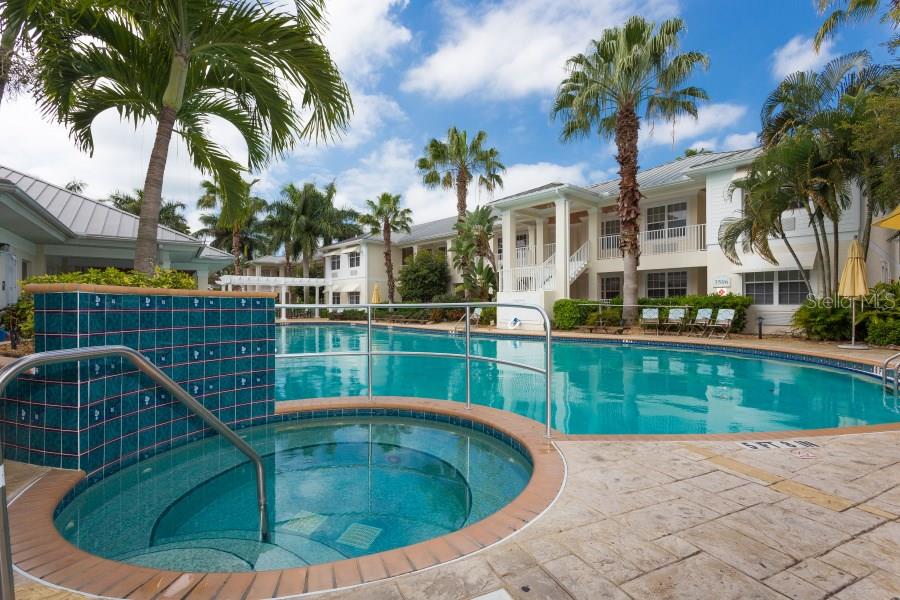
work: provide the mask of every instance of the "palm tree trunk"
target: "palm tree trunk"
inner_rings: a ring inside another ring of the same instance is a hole
[[[231,242],[232,246],[232,252],[234,263],[234,273],[236,276],[241,274],[240,271],[240,258],[241,254],[240,243],[240,229],[239,225],[235,224],[232,229],[232,238]],[[239,290],[241,286],[237,286]]]
[[[824,283],[823,296],[829,296],[830,294],[828,288],[830,284],[830,280],[828,276],[828,266],[825,260],[825,253],[823,248],[817,223],[816,217],[811,208],[807,200],[803,205],[808,215],[810,225],[813,229],[814,237],[817,249],[817,256],[822,257],[823,267],[823,279]]]
[[[8,83],[15,52],[15,43],[18,38],[21,31],[21,27],[7,27],[0,38],[0,105],[2,101]]]
[[[861,233],[862,235],[861,243],[863,251],[863,258],[867,261],[871,235],[871,231],[874,212],[874,205],[868,184],[863,185],[862,199],[866,204],[863,228]]]
[[[618,210],[621,223],[620,246],[623,256],[623,317],[626,323],[632,323],[635,319],[638,296],[637,267],[640,252],[638,234],[640,211],[640,190],[637,182],[638,160],[638,141],[639,119],[633,107],[629,106],[621,106],[617,114],[615,132],[615,141],[617,148],[616,160],[619,165],[620,187]]]
[[[838,293],[839,283],[839,275],[840,271],[839,264],[839,223],[837,219],[832,221],[833,238],[834,242],[833,247],[833,270],[832,274],[833,278],[833,288],[836,295]]]
[[[382,234],[384,243],[384,262],[387,276],[388,298],[389,303],[394,303],[395,286],[395,282],[393,270],[391,240],[391,229],[387,221],[385,221]]]
[[[806,286],[810,294],[813,290],[808,275],[786,235],[783,231],[779,231],[782,240],[795,262]]]
[[[831,250],[826,227],[824,221],[824,217],[820,210],[816,217],[819,231],[822,239],[823,259],[823,265],[827,284],[826,293],[829,296],[833,296],[836,291],[833,286],[833,282],[831,270]]]
[[[310,260],[308,252],[304,251],[303,255],[302,264],[303,278],[309,278],[310,268]],[[303,302],[307,304],[308,292],[308,286],[304,285],[303,288]]]
[[[468,174],[465,168],[460,168],[457,173],[456,182],[457,205],[458,221],[461,222],[465,221],[467,209],[467,194]]]
[[[169,146],[176,118],[176,110],[165,105],[160,114],[154,144],[152,148],[144,185],[135,251],[134,269],[152,276],[157,263],[157,239],[162,189]]]

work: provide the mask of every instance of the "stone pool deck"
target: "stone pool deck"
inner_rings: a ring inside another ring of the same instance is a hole
[[[315,596],[324,599],[383,600],[505,598],[538,599],[657,599],[662,598],[733,599],[768,598],[886,600],[900,596],[900,431],[808,438],[816,446],[751,448],[739,441],[558,441],[568,467],[568,480],[558,501],[541,518],[503,542],[461,560],[367,586]],[[19,577],[16,591],[20,599],[62,599],[82,596],[48,588]],[[225,589],[210,590],[201,579],[195,585],[163,590],[164,598],[230,597]],[[43,473],[41,469],[13,463],[8,465],[12,494]]]

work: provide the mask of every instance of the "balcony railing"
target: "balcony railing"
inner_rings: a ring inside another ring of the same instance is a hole
[[[522,292],[543,290],[549,291],[554,289],[554,265],[546,263],[542,265],[515,267],[509,271],[501,269],[499,278],[500,284],[500,291],[509,292]]]
[[[706,251],[706,224],[701,224],[680,227],[641,231],[638,235],[641,255],[650,255]],[[615,235],[598,237],[597,248],[597,255],[599,259],[620,258],[620,235]]]

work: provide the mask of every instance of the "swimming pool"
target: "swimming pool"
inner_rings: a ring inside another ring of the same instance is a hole
[[[679,349],[648,345],[555,340],[553,348],[553,427],[568,434],[688,434],[748,432],[857,426],[900,421],[875,378],[845,370],[794,361],[697,349]],[[373,356],[373,394],[465,401],[465,360],[403,356]],[[366,356],[282,358],[276,362],[276,400],[365,395],[367,382]],[[474,361],[471,365],[473,403],[504,409],[544,422],[543,376],[514,367]],[[277,353],[357,351],[366,348],[366,327],[343,324],[281,326],[277,330]],[[413,330],[377,328],[373,330],[373,350],[465,353],[463,336]],[[499,358],[541,367],[545,357],[542,339],[480,336],[472,336],[472,354]]]
[[[131,466],[85,489],[60,510],[55,525],[66,540],[89,553],[139,566],[182,571],[229,572],[281,569],[331,562],[397,548],[440,536],[480,521],[512,501],[528,484],[533,468],[528,458],[511,446],[478,430],[414,418],[349,417],[285,422],[241,430],[241,434],[265,459],[272,536],[267,544],[259,540],[254,476],[250,462],[218,436],[177,448]]]

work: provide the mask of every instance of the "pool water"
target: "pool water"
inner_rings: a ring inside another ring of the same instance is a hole
[[[885,397],[877,379],[847,371],[790,361],[692,349],[683,350],[636,344],[603,344],[555,340],[553,345],[552,426],[570,434],[682,434],[725,433],[856,426],[900,421],[894,399]],[[442,358],[399,356],[373,356],[374,395],[412,396],[460,401],[465,400],[465,361]],[[287,400],[318,397],[365,396],[367,380],[366,356],[282,358],[276,360],[276,399]],[[515,367],[471,361],[472,402],[498,408],[545,422],[544,376]],[[278,327],[277,353],[357,351],[366,349],[366,328],[361,326],[321,324]],[[465,353],[465,341],[462,335],[378,328],[373,330],[373,349],[382,350]],[[545,359],[543,341],[535,338],[514,339],[472,336],[470,353],[542,367]]]
[[[77,547],[100,556],[137,565],[163,569],[217,572],[279,569],[329,562],[400,547],[443,535],[483,519],[516,498],[531,477],[531,464],[510,446],[483,433],[459,427],[415,419],[362,417],[273,424],[240,431],[265,459],[272,536],[267,544],[259,540],[254,471],[246,458],[218,436],[187,445],[136,464],[86,489],[61,511],[55,521],[62,535]]]

